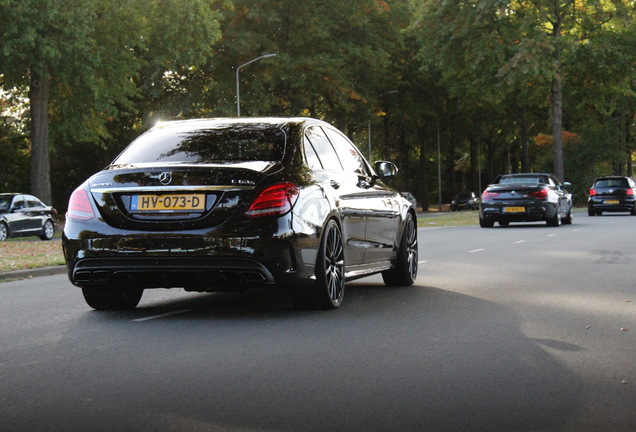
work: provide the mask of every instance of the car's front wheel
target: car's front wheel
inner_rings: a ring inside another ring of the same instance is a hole
[[[387,286],[409,286],[413,284],[417,276],[418,266],[418,253],[417,226],[415,218],[409,213],[405,222],[404,229],[394,268],[382,273],[383,280]]]
[[[4,222],[0,222],[0,241],[6,241],[8,238],[9,234],[7,226]]]
[[[42,234],[40,236],[41,239],[47,241],[52,239],[54,235],[54,225],[52,221],[51,220],[47,220],[44,225],[42,230]]]
[[[561,219],[562,224],[566,224],[567,225],[572,224],[573,220],[573,210],[574,209],[570,208],[566,217]]]
[[[337,309],[341,304],[343,299],[345,287],[345,269],[343,237],[339,226],[333,218],[327,224],[322,237],[315,266],[315,283],[309,287],[297,288],[291,288],[290,294],[294,306],[299,309]]]
[[[144,290],[139,288],[135,289],[88,288],[83,287],[82,290],[86,303],[92,308],[99,310],[125,310],[134,309],[140,302]]]

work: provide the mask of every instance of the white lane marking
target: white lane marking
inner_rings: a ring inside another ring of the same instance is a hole
[[[429,261],[419,261],[418,264],[426,263]]]
[[[550,237],[558,235],[556,234],[551,234],[547,235],[547,237]]]
[[[478,249],[474,250],[468,251],[468,253],[472,253],[476,252],[485,251],[485,249]]]
[[[526,240],[522,240],[514,242],[516,244],[526,242]]]
[[[573,232],[575,232],[579,231],[579,229],[574,229]]]
[[[134,322],[140,322],[169,316],[188,312],[195,310],[193,309],[187,309],[185,310],[179,310],[165,313],[157,315],[131,320]]]

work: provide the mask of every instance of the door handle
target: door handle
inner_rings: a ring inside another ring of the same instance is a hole
[[[340,185],[341,184],[336,181],[332,180],[330,182],[330,186],[335,189],[339,189]]]

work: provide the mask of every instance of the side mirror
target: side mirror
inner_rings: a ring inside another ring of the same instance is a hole
[[[568,189],[569,188],[572,186],[570,182],[564,182],[563,184],[564,188]]]
[[[384,180],[387,179],[391,179],[395,177],[398,173],[398,169],[396,165],[391,162],[385,161],[375,161],[375,169],[377,173],[377,178]]]

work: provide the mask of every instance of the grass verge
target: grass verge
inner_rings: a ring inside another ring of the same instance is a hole
[[[479,225],[479,211],[475,210],[476,211],[461,211],[446,215],[418,218],[418,227],[441,227],[458,226]]]
[[[63,256],[61,242],[56,239],[49,241],[26,241],[22,240],[8,241],[0,243],[0,272],[19,270],[31,269],[49,266],[61,265],[65,262]]]

